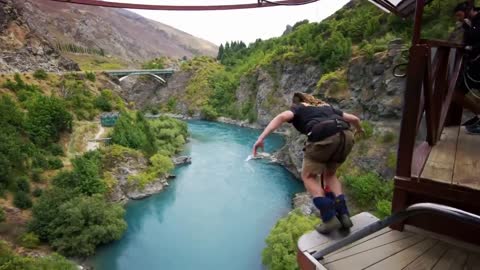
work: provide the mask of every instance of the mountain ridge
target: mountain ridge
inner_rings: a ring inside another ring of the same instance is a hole
[[[86,6],[64,3],[58,3],[45,0],[29,0],[23,1],[15,0],[16,4],[22,9],[28,25],[36,32],[54,44],[71,44],[87,48],[102,50],[109,55],[117,57],[128,62],[143,62],[161,56],[165,56],[173,58],[190,58],[200,55],[216,56],[218,47],[212,43],[160,22],[149,19],[127,10]]]

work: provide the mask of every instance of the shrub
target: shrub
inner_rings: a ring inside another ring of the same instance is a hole
[[[392,206],[391,200],[386,200],[382,199],[384,200],[379,200],[376,205],[376,210],[375,212],[377,217],[381,219],[383,219],[391,214],[391,210]]]
[[[63,168],[63,163],[60,158],[55,157],[53,157],[48,159],[48,169],[56,170],[57,169]]]
[[[103,111],[108,112],[112,110],[112,105],[110,99],[103,94],[103,91],[102,94],[95,99],[95,107]]]
[[[373,136],[374,130],[374,128],[373,124],[369,121],[363,121],[362,120],[361,125],[364,131],[364,138],[367,139]]]
[[[218,118],[218,114],[212,106],[208,105],[204,105],[201,109],[201,112],[202,118],[209,121],[213,121],[217,119]]]
[[[123,219],[125,210],[120,205],[108,203],[100,196],[79,196],[68,201],[58,207],[58,213],[48,226],[54,228],[49,235],[49,240],[52,246],[60,252],[68,256],[88,256],[93,254],[96,246],[100,244],[105,244],[111,241],[120,239],[127,226]],[[70,222],[73,220],[77,222]]]
[[[17,179],[16,184],[15,191],[21,191],[27,193],[31,192],[30,191],[30,185],[27,177],[21,177]]]
[[[0,207],[0,223],[5,221],[6,219],[5,213],[3,207]]]
[[[54,97],[47,97],[38,95],[27,106],[28,111],[25,126],[31,140],[38,145],[45,146],[58,141],[61,132],[70,130],[72,125],[72,115],[66,110],[65,105],[62,101]]]
[[[276,225],[275,225],[266,239],[266,246],[262,253],[262,258],[263,264],[267,266],[271,270],[284,270],[298,269],[298,266],[296,258],[297,242],[300,236],[306,232],[311,231],[316,223],[318,223],[318,218],[311,216],[304,216],[296,210],[278,221]]]
[[[45,70],[41,69],[37,69],[33,74],[33,76],[35,79],[44,80],[48,78],[48,75]]]
[[[40,241],[37,235],[31,232],[30,232],[22,234],[19,238],[19,242],[21,246],[32,249],[38,247],[38,246],[40,243]]]
[[[96,151],[92,151],[85,154],[72,160],[73,170],[70,172],[61,171],[53,180],[54,185],[64,188],[68,188],[87,195],[90,195],[98,193],[103,193],[107,190],[105,184],[101,178],[101,157],[100,153]]]
[[[355,201],[360,207],[368,209],[368,208],[373,209],[376,205],[379,200],[391,200],[393,193],[393,188],[392,181],[385,181],[376,174],[371,172],[367,173],[362,173],[355,175],[344,175],[343,180],[351,194]]]
[[[52,155],[57,156],[64,156],[64,151],[61,145],[57,144],[51,144],[48,149],[48,150]]]
[[[43,190],[38,188],[36,188],[32,193],[33,196],[35,197],[39,197],[43,194]]]
[[[395,139],[395,134],[393,132],[389,131],[385,132],[382,136],[381,141],[384,143],[392,143]]]
[[[16,207],[22,209],[27,209],[32,207],[32,202],[29,196],[26,192],[22,191],[19,191],[15,193],[13,202]]]
[[[85,74],[86,79],[90,81],[95,82],[96,80],[96,76],[94,72],[90,72],[86,71]]]
[[[42,181],[42,177],[41,174],[43,171],[42,169],[38,168],[33,168],[32,171],[32,173],[31,177],[32,181],[38,183]]]

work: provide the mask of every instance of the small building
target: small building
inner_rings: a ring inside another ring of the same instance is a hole
[[[102,113],[100,117],[101,125],[104,127],[113,127],[118,119],[119,117],[119,113],[117,112],[105,112],[107,113]]]

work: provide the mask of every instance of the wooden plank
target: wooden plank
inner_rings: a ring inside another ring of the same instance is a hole
[[[429,179],[440,182],[448,183],[452,182],[455,159],[455,154],[459,130],[459,127],[445,127],[442,133],[441,138],[437,145],[431,150],[430,155],[428,159],[424,169],[421,175],[421,178]]]
[[[412,246],[424,240],[426,238],[418,236],[414,236],[398,241],[393,242],[388,245],[382,246],[359,253],[328,264],[324,264],[325,267],[330,270],[359,269],[363,269],[376,263],[388,257]]]
[[[480,270],[480,254],[476,253],[470,253],[468,256],[468,258],[464,268],[464,270]]]
[[[467,255],[468,253],[466,251],[455,248],[452,247],[446,252],[434,267],[432,270],[461,270],[463,269],[467,259]]]
[[[425,253],[416,259],[405,268],[403,269],[406,270],[430,270],[440,259],[447,250],[448,249],[448,245],[444,243],[440,242],[438,242],[435,246]]]
[[[457,149],[456,159],[454,168],[453,179],[453,184],[459,185],[477,190],[480,190],[480,162],[478,156],[478,152],[480,149],[480,136],[476,135],[467,134],[463,126],[460,131]]]
[[[300,251],[305,252],[312,253],[322,249],[323,248],[340,240],[352,233],[361,229],[368,225],[378,221],[378,218],[367,212],[363,212],[356,215],[351,218],[354,226],[348,231],[342,230],[335,231],[327,235],[322,235],[315,231],[313,231],[302,236],[300,238],[298,242],[298,247]]]
[[[389,257],[365,269],[374,270],[382,270],[386,269],[393,270],[401,270],[419,257],[426,252],[435,245],[439,241],[432,239],[428,238],[423,241],[419,243]]]
[[[387,245],[391,243],[405,239],[409,237],[413,237],[413,234],[396,231],[395,230],[387,233],[374,238],[361,244],[357,245],[345,250],[327,255],[321,264],[326,264],[357,254],[364,252],[368,250]]]
[[[331,255],[338,253],[356,246],[368,241],[371,239],[375,238],[384,234],[388,233],[393,230],[387,227],[379,231],[365,237],[357,241],[338,250],[330,254],[333,254]]]

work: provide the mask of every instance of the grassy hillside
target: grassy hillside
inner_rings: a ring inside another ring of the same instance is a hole
[[[122,207],[107,200],[109,194],[118,183],[111,173],[111,162],[117,156],[123,157],[133,153],[136,159],[146,160],[145,170],[129,180],[132,185],[139,188],[163,176],[174,167],[170,157],[182,148],[187,136],[186,124],[170,118],[148,120],[143,117],[143,113],[131,110],[125,105],[123,100],[106,87],[114,87],[105,76],[91,72],[56,75],[39,70],[34,73],[0,75],[0,223],[1,239],[28,250],[38,250],[48,254],[49,246],[66,256],[88,256],[93,254],[97,245],[119,239],[125,230],[124,211]],[[0,269],[23,269],[23,265],[34,267],[45,265],[46,269],[70,269],[69,263],[57,255],[38,260],[12,255],[9,246],[0,241]],[[117,124],[104,135],[111,137],[113,145],[92,151],[87,150],[87,140],[93,138],[99,128],[99,113],[118,110],[121,114]]]

